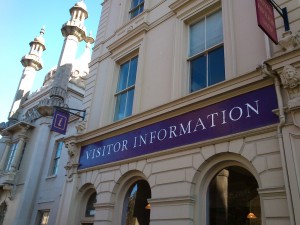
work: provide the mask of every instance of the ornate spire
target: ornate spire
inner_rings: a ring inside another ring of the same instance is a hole
[[[82,0],[78,2],[71,8],[70,9],[70,13],[71,17],[69,21],[68,21],[62,26],[61,31],[64,37],[66,37],[70,35],[73,35],[77,37],[79,42],[86,39],[86,29],[84,24],[84,20],[88,18],[88,15],[87,8],[84,2]]]
[[[41,29],[39,37],[38,35],[32,42],[31,40],[30,44],[29,44],[31,48],[29,54],[26,55],[22,57],[21,62],[24,67],[32,67],[37,71],[41,70],[43,67],[43,63],[41,58],[42,56],[43,51],[46,50],[45,43],[43,36],[45,32],[45,28],[44,25]]]
[[[43,26],[41,30],[39,35],[29,44],[31,48],[28,54],[22,57],[21,62],[24,68],[20,82],[8,117],[10,122],[13,123],[19,120],[20,113],[22,104],[27,98],[33,85],[34,79],[36,72],[42,69],[43,65],[41,57],[43,52],[46,48],[45,47],[45,41],[43,37],[45,32],[45,28]]]

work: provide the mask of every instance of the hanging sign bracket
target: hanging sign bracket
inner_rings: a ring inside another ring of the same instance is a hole
[[[285,31],[289,31],[290,29],[288,16],[287,9],[286,7],[282,8],[280,8],[280,6],[273,0],[268,0],[269,2],[275,9],[283,19],[284,23]]]

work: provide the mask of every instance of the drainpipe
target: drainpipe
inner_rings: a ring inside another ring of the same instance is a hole
[[[284,179],[286,187],[287,200],[288,204],[289,210],[290,221],[292,225],[295,225],[294,209],[291,194],[287,165],[287,162],[284,147],[284,143],[283,138],[282,129],[286,121],[284,110],[283,101],[282,95],[280,87],[280,82],[277,74],[275,71],[271,70],[271,66],[269,66],[265,61],[262,65],[262,72],[274,80],[275,89],[278,103],[279,113],[279,124],[277,130],[278,140],[281,154],[283,170]]]

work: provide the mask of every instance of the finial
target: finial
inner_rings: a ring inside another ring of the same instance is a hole
[[[43,25],[40,32],[40,35],[44,35],[45,31],[45,25]]]

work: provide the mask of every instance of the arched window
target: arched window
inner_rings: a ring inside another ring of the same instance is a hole
[[[254,177],[248,171],[241,167],[235,166],[230,166],[218,172],[212,180],[209,185],[207,198],[208,202],[208,214],[207,225],[217,225],[221,224],[226,225],[261,225],[261,213],[259,197],[257,189],[258,185]]]
[[[150,217],[150,206],[147,200],[147,199],[151,198],[151,190],[149,184],[144,180],[139,180],[132,185],[127,192],[125,196],[123,208],[122,219],[122,225],[149,225]]]

